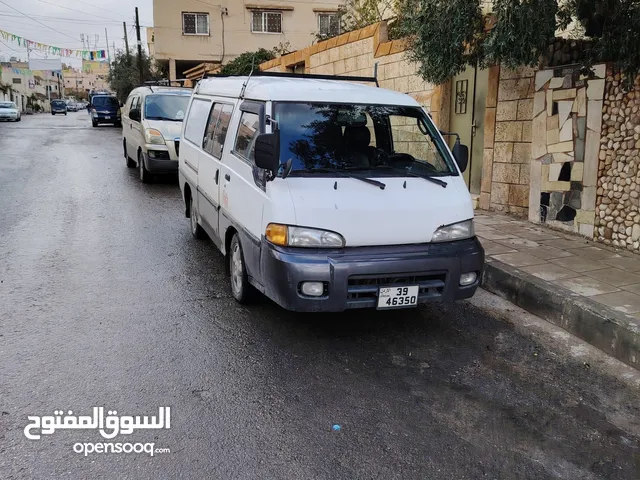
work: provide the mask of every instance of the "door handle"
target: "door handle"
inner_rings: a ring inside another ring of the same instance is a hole
[[[219,182],[219,170],[216,170],[215,179],[215,183],[218,184]]]
[[[478,126],[475,119],[474,117],[473,122],[471,126],[472,128],[472,136],[475,137],[477,133]]]
[[[231,181],[231,178],[229,174],[225,174],[225,180],[227,181]]]

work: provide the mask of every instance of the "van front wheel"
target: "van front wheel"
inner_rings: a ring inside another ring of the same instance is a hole
[[[250,303],[255,299],[256,291],[253,286],[249,284],[244,257],[238,234],[236,232],[232,239],[229,252],[230,258],[230,277],[232,293],[236,301],[242,304],[246,304]]]

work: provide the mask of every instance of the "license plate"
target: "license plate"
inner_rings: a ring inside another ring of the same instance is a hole
[[[419,286],[390,287],[380,287],[378,295],[378,309],[393,309],[413,307],[418,305]]]
[[[112,117],[108,116],[103,117],[106,119],[104,120],[110,120],[110,118]]]

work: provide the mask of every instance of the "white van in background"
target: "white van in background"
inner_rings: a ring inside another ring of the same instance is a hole
[[[154,175],[175,175],[178,170],[178,156],[182,126],[192,90],[187,88],[169,87],[147,85],[133,89],[123,108],[122,114],[123,142],[123,152],[128,168],[138,168],[140,180],[144,183],[149,183]]]
[[[258,290],[289,311],[333,312],[366,307],[382,309],[409,308],[428,301],[451,301],[471,297],[479,286],[485,254],[474,233],[472,200],[460,172],[466,168],[468,150],[456,143],[456,160],[427,114],[413,98],[400,93],[349,82],[363,78],[263,74],[251,77],[208,78],[199,82],[192,97],[184,125],[179,158],[179,180],[193,235],[200,239],[205,231],[227,258],[232,294],[240,302],[248,302]]]

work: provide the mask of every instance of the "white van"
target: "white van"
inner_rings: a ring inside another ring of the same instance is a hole
[[[468,149],[456,142],[456,161],[442,136],[420,105],[409,95],[346,81],[357,79],[344,76],[331,80],[311,75],[262,75],[250,77],[208,78],[200,81],[192,96],[183,129],[179,161],[179,180],[193,236],[200,239],[205,231],[227,259],[233,296],[241,303],[248,302],[257,290],[288,310],[311,312],[334,312],[357,308],[395,309],[412,307],[428,301],[452,301],[473,296],[480,282],[485,253],[474,234],[472,201],[460,171],[466,168]]]
[[[148,85],[136,88],[131,92],[123,108],[122,115],[123,141],[123,152],[128,168],[138,168],[140,180],[144,183],[149,183],[152,179],[152,175],[175,175],[178,169],[178,155],[182,125],[192,90],[187,88],[152,86]]]

